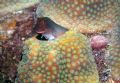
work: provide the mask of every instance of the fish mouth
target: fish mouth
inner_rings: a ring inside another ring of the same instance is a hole
[[[38,34],[36,37],[37,39],[42,40],[53,40],[63,35],[64,33],[65,35],[65,31],[66,32],[69,30],[57,24],[49,18],[45,17],[43,18],[38,18],[35,26],[33,30],[34,30],[34,32]]]

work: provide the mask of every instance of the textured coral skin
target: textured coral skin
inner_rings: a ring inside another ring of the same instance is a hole
[[[111,43],[112,42],[109,50],[110,52],[110,56],[108,58],[108,64],[110,65],[112,72],[112,76],[115,80],[119,80],[120,83],[120,24],[118,24],[118,28],[117,26],[113,31],[111,39]]]
[[[18,68],[18,78],[16,79],[16,83],[99,83],[99,79],[97,70],[95,62],[93,56],[92,57],[90,46],[89,46],[87,38],[84,35],[70,31],[68,32],[67,32],[62,36],[52,41],[42,41],[38,40],[34,37],[30,38],[31,39],[26,40],[24,50],[25,48],[23,55],[24,53],[22,60],[19,65]]]
[[[0,10],[1,8],[0,13],[0,18],[3,16],[7,15],[6,14],[15,12],[20,10],[23,9],[30,7],[40,2],[38,1],[40,0],[0,0]]]
[[[39,18],[40,17],[48,17],[56,23],[68,29],[74,29],[80,32],[85,33],[94,33],[104,31],[108,29],[111,29],[116,23],[116,19],[119,12],[118,11],[118,5],[117,0],[39,0],[41,1],[39,6],[36,12]]]

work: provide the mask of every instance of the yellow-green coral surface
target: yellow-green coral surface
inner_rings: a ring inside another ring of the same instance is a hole
[[[11,12],[17,11],[22,9],[27,8],[36,4],[39,3],[39,0],[0,0],[0,16],[2,14],[3,15],[8,13]]]
[[[23,55],[24,53],[22,60],[19,65],[18,68],[18,78],[16,79],[16,83],[99,83],[99,79],[98,74],[96,67],[96,65],[93,57],[91,53],[91,49],[88,43],[88,42],[87,38],[83,35],[75,32],[70,31],[68,32],[67,32],[63,35],[57,39],[50,41],[42,41],[38,40],[34,37],[31,38],[25,41],[25,45]]]

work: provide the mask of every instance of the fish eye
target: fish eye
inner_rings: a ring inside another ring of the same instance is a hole
[[[41,34],[38,34],[36,37],[38,40],[47,41],[49,40]]]

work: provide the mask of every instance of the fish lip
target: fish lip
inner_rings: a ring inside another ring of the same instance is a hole
[[[43,34],[52,32],[53,31],[48,28],[44,29],[43,30],[41,29],[36,30],[36,33],[39,34]]]
[[[43,34],[47,31],[36,31],[37,34]]]

